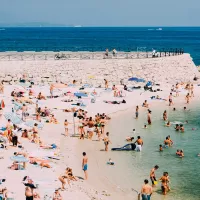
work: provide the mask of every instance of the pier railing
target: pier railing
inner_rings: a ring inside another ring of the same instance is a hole
[[[0,61],[21,61],[25,60],[26,61],[31,60],[29,61],[36,60],[91,60],[112,59],[136,59],[153,58],[164,57],[175,56],[180,55],[184,53],[183,49],[170,49],[172,50],[164,51],[146,51],[128,52],[114,52],[116,53],[110,52],[109,53],[103,52],[89,52],[85,51],[79,52],[51,52],[53,51],[45,52],[1,52],[0,55]]]

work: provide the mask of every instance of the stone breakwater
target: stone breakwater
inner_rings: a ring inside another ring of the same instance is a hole
[[[134,59],[109,59],[79,60],[81,59],[73,60],[35,60],[27,61],[23,60],[5,61],[0,60],[0,80],[8,80],[17,81],[21,74],[27,74],[31,81],[38,82],[47,82],[51,83],[56,81],[65,83],[69,83],[75,80],[84,84],[87,83],[96,86],[102,85],[104,83],[103,79],[106,79],[114,84],[118,84],[123,79],[125,83],[131,77],[138,77],[158,83],[163,84],[173,84],[177,82],[185,82],[192,81],[195,75],[198,76],[198,70],[189,54],[183,54],[183,55],[164,57],[156,58]]]

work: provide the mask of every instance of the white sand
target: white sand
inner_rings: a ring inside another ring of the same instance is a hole
[[[117,112],[121,110],[132,109],[135,111],[135,105],[141,105],[146,98],[152,104],[155,102],[150,101],[150,97],[158,94],[163,98],[168,98],[170,89],[169,84],[174,84],[181,81],[185,82],[192,81],[195,74],[198,76],[198,72],[191,58],[188,54],[178,56],[152,59],[128,60],[77,60],[55,61],[0,61],[0,67],[1,71],[0,75],[2,80],[7,80],[12,76],[13,86],[5,86],[5,94],[0,96],[0,100],[4,99],[6,106],[4,112],[11,111],[12,105],[10,101],[10,93],[16,86],[15,79],[25,73],[29,76],[33,75],[33,79],[36,84],[43,80],[45,86],[33,86],[36,93],[42,90],[47,96],[49,93],[49,87],[46,82],[62,81],[70,84],[75,79],[79,82],[93,84],[94,86],[103,85],[103,78],[108,79],[110,88],[114,84],[119,84],[120,79],[126,80],[130,77],[136,76],[148,80],[152,80],[161,85],[160,87],[163,91],[157,93],[145,92],[141,90],[137,90],[133,92],[125,92],[125,97],[121,98],[113,98],[113,92],[105,92],[104,89],[95,89],[101,95],[96,99],[96,103],[90,104],[90,98],[82,98],[87,105],[86,109],[90,115],[94,116],[97,113],[105,113],[109,114]],[[24,187],[21,181],[25,175],[29,175],[36,181],[40,181],[40,193],[43,194],[47,193],[51,195],[54,188],[60,187],[60,183],[56,181],[58,177],[64,170],[68,166],[72,168],[74,175],[83,177],[83,172],[81,168],[81,155],[84,150],[84,145],[90,145],[91,142],[86,140],[82,143],[76,138],[66,138],[60,134],[64,132],[63,123],[65,118],[72,123],[72,113],[65,113],[60,109],[71,107],[69,103],[61,103],[61,100],[67,97],[60,97],[55,99],[49,99],[43,102],[42,106],[46,105],[52,109],[59,108],[53,111],[56,117],[60,123],[56,125],[52,124],[45,124],[44,128],[40,131],[41,138],[47,143],[51,143],[55,142],[59,144],[63,156],[60,161],[56,161],[53,169],[42,169],[29,164],[26,170],[20,171],[13,171],[6,168],[12,164],[10,157],[16,149],[12,147],[10,149],[3,152],[4,158],[1,162],[0,174],[6,177],[6,185],[8,189],[16,194],[16,200],[20,200],[24,199]],[[96,167],[91,167],[92,171],[89,167],[89,180],[74,182],[71,189],[67,186],[67,191],[61,193],[65,199],[118,199],[136,199],[135,193],[131,194],[126,194],[114,185],[104,178],[100,177],[100,174]],[[126,99],[126,104],[115,105],[103,103],[103,100],[120,100]],[[37,148],[35,144],[31,144],[25,140],[22,141],[26,149],[30,152]],[[69,130],[70,134],[73,134],[73,125],[70,125]],[[107,191],[105,192],[112,195],[109,197],[105,197],[102,191]],[[2,118],[0,122],[1,126],[5,124],[6,120]],[[200,89],[195,85],[195,94]],[[93,163],[89,160],[89,166],[97,165]],[[89,159],[92,152],[87,152]],[[50,79],[41,78],[48,75]],[[30,110],[36,106],[29,106]],[[90,91],[93,89],[85,89],[85,91]],[[133,82],[128,84],[133,85]]]

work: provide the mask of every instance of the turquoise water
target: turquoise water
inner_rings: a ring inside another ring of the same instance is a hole
[[[131,135],[131,131],[134,127],[136,130],[135,139],[138,134],[144,139],[144,146],[142,152],[109,152],[104,156],[103,160],[99,161],[100,168],[104,171],[104,175],[117,187],[122,188],[126,193],[131,194],[131,188],[139,190],[145,178],[149,178],[150,169],[156,164],[160,166],[159,170],[156,172],[157,178],[161,177],[164,171],[168,171],[171,181],[170,186],[172,190],[168,194],[165,198],[166,200],[182,199],[187,200],[191,199],[195,200],[200,199],[200,190],[199,186],[200,180],[200,157],[196,157],[200,150],[199,146],[200,142],[200,117],[199,113],[200,109],[199,105],[190,108],[190,111],[184,111],[180,107],[177,111],[173,111],[168,108],[169,120],[172,121],[178,121],[183,122],[187,120],[190,122],[184,125],[185,127],[185,133],[182,133],[174,131],[174,125],[171,127],[164,127],[164,123],[162,119],[162,114],[165,108],[162,103],[161,103],[151,108],[152,112],[153,123],[152,126],[147,129],[143,129],[144,122],[146,122],[146,110],[141,110],[140,119],[135,121],[134,116],[134,111],[129,110],[128,112],[120,113],[112,119],[109,125],[110,137],[112,142],[111,147],[121,146],[125,144],[124,138]],[[164,140],[167,135],[171,135],[174,144],[172,148],[165,149],[162,153],[158,152],[158,146],[163,143]],[[160,199],[164,198],[161,194],[160,185],[159,183],[153,196],[153,199]],[[181,159],[175,156],[176,150],[179,149],[183,149],[184,151],[185,157]],[[116,165],[113,167],[104,165],[105,163],[110,157],[115,161]],[[196,128],[198,130],[192,130],[192,128]],[[132,192],[133,196],[137,194]],[[164,107],[161,111],[160,107]],[[99,155],[102,154],[98,152]]]

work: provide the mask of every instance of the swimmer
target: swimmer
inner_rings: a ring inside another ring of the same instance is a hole
[[[176,111],[176,108],[173,108],[173,111]]]
[[[128,142],[132,142],[134,139],[134,137],[127,137],[126,140]]]
[[[196,156],[200,157],[200,153]]]
[[[179,148],[176,152],[176,155],[179,156],[180,156],[180,152]]]
[[[171,125],[170,121],[168,121],[165,125],[166,127],[170,127]]]
[[[180,130],[183,134],[184,130],[184,127],[182,123],[180,126]]]
[[[135,128],[134,130],[133,128],[133,134],[137,133],[136,132]]]
[[[184,157],[184,155],[183,150],[180,150],[179,158],[180,156],[180,158]]]
[[[164,145],[167,147],[171,146],[171,142],[167,136],[166,139],[164,141]]]
[[[163,151],[163,147],[160,143],[159,147],[159,151],[162,152]]]
[[[171,145],[173,145],[173,141],[171,139],[169,134],[168,136],[167,136],[170,141]]]
[[[180,130],[180,128],[179,124],[176,124],[175,130],[178,131]]]
[[[145,126],[142,128],[147,129],[147,125],[143,125]]]

